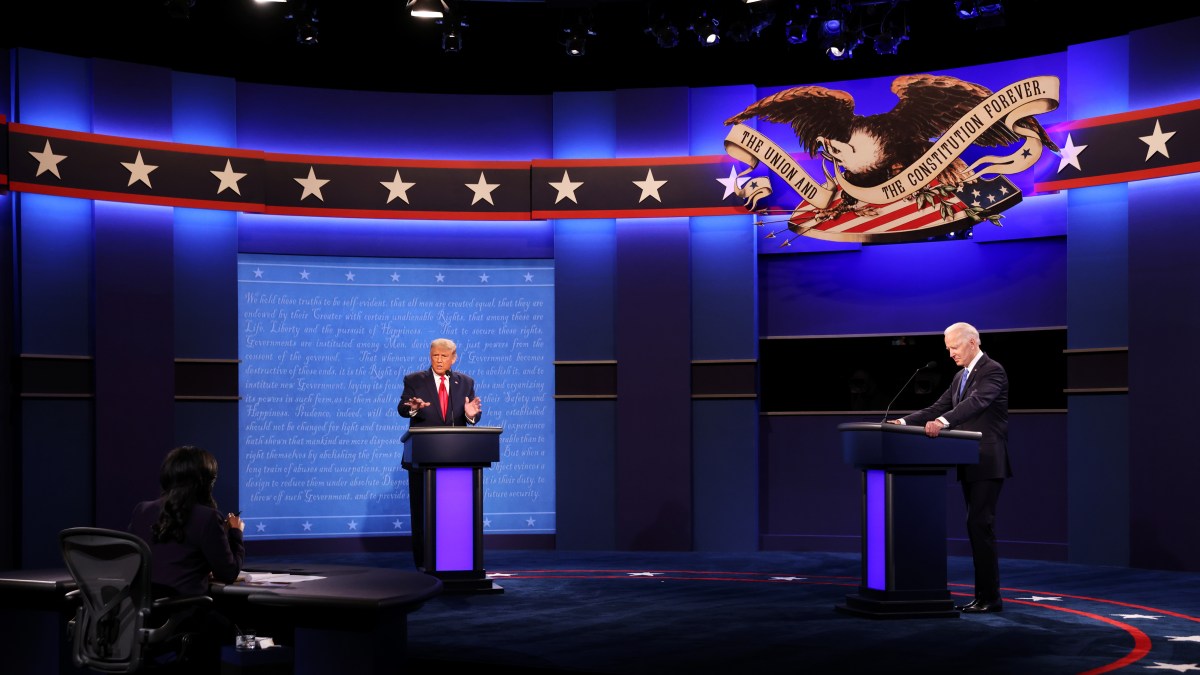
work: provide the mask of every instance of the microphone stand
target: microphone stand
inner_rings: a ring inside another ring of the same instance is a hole
[[[889,403],[881,420],[881,424],[887,422],[887,417],[892,406],[901,394],[913,380],[918,373],[922,370],[936,367],[936,362],[931,361],[916,369],[900,389]]]

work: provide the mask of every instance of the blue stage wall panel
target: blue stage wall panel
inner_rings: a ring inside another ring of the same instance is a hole
[[[1130,559],[1130,500],[1131,496],[1129,398],[1128,394],[1089,394],[1070,396],[1067,433],[1067,509],[1069,561],[1080,564],[1128,566]]]
[[[553,94],[553,155],[547,156],[559,159],[598,159],[615,157],[617,132],[615,125],[616,97],[615,92],[565,92]]]
[[[694,534],[692,551],[759,551],[760,507],[758,420],[757,400],[697,400],[692,403],[693,485]]]
[[[93,317],[95,371],[96,525],[124,529],[135,501],[156,496],[159,490],[159,466],[167,450],[174,444],[174,208],[96,201],[94,208],[95,265]],[[169,69],[100,59],[94,61],[92,88],[93,131],[108,135],[172,141],[172,77]],[[130,148],[128,162],[133,162],[139,153]]]
[[[616,448],[617,402],[610,400],[559,400],[555,402],[556,418],[556,478],[559,488],[556,505],[558,529],[555,540],[555,547],[564,550],[620,550],[617,540]]]
[[[618,219],[616,227],[616,258],[615,287],[616,302],[617,416],[616,468],[617,512],[617,547],[622,550],[692,550],[692,491],[690,353],[691,312],[689,282],[688,218],[661,218],[657,219]]]
[[[1195,67],[1200,61],[1200,40],[1195,39],[1200,32],[1200,18],[1192,18],[1132,32],[1127,38],[1129,42],[1129,110],[1136,110],[1200,99],[1200,82]]]
[[[1195,215],[1179,211],[1177,197],[1200,191],[1200,176],[1190,175],[1129,184],[1130,236],[1129,436],[1131,565],[1186,570],[1200,569],[1200,538],[1195,537],[1195,478],[1200,470],[1196,439],[1187,421],[1195,412],[1195,383],[1200,380],[1200,362],[1188,356],[1187,340],[1200,331],[1200,267],[1194,263],[1192,253],[1200,247],[1200,232]],[[1095,419],[1094,424],[1107,425],[1105,420]]]
[[[100,59],[93,60],[92,86],[93,132],[106,135],[164,141],[173,141],[172,108],[172,72],[164,68]],[[128,162],[133,162],[137,151],[130,148]],[[155,177],[152,172],[149,176],[152,184]]]
[[[358,157],[472,160],[524,160],[551,157],[553,123],[551,98],[544,96],[500,96],[424,94],[330,90],[238,83],[238,134],[240,146],[269,152]]]
[[[18,531],[21,554],[18,567],[30,569],[60,567],[64,563],[56,534],[64,528],[94,523],[97,492],[94,480],[96,457],[93,444],[93,402],[85,399],[63,400],[34,399],[23,401],[21,406],[22,456],[20,476],[20,519]]]
[[[609,219],[555,220],[556,314],[559,343],[555,358],[562,361],[580,361],[611,360],[615,358],[615,333],[616,317],[615,296],[616,244],[616,221]]]
[[[236,117],[238,104],[236,83],[233,79],[176,72],[172,74],[172,90],[171,113],[172,138],[174,142],[226,148],[239,148],[237,133]]]
[[[83,132],[92,132],[92,110],[90,97],[92,89],[91,62],[85,59],[29,49],[17,49],[15,62],[16,113],[10,121],[59,129]]]
[[[94,302],[96,526],[125,529],[135,502],[157,496],[159,489],[159,464],[174,442],[174,397],[173,228],[172,208],[96,201],[95,208],[95,298]]]

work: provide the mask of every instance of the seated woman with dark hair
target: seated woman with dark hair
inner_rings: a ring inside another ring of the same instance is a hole
[[[157,594],[187,596],[208,594],[210,580],[226,583],[236,581],[246,557],[243,536],[244,523],[235,513],[221,514],[212,494],[217,477],[217,461],[212,454],[197,446],[182,446],[170,450],[162,465],[159,478],[161,494],[157,499],[141,502],[134,508],[129,531],[143,539],[150,546],[152,557],[151,577]],[[212,642],[204,649],[203,659],[211,663],[218,656],[220,643],[232,641],[234,629],[230,623],[216,612],[209,611],[195,618]]]

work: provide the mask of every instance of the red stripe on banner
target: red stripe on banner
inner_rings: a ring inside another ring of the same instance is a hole
[[[483,161],[461,160],[426,160],[379,158],[362,158],[338,156],[324,156],[272,153],[265,153],[266,159],[272,162],[295,164],[315,164],[361,166],[377,166],[407,168],[443,168],[496,169],[528,170],[531,165],[529,161],[509,161],[493,160]]]
[[[265,212],[262,204],[253,202],[230,202],[211,200],[155,196],[61,187],[23,182],[18,181],[11,185],[16,191],[124,203],[136,203],[152,205],[229,210],[257,213]]]
[[[531,219],[538,220],[550,219],[591,218],[644,218],[686,216],[723,215],[754,215],[741,207],[735,206],[654,209],[586,210],[569,211],[559,210],[535,210],[531,212]]]
[[[859,225],[844,230],[844,232],[860,233],[880,229],[889,230],[893,228],[884,227],[892,222],[916,213],[919,209],[914,202],[907,202],[904,206],[892,209],[874,217]]]
[[[908,223],[907,223],[888,231],[910,231],[938,224],[942,224],[954,221],[944,221],[941,216],[940,210],[936,207],[929,210],[928,214]],[[960,202],[951,205],[951,209],[956,214],[966,209],[966,205]]]
[[[1158,107],[1138,110],[1060,123],[1047,127],[1047,131],[1051,132],[1066,131],[1146,119],[1200,109],[1200,100],[1194,100],[1185,102]]]
[[[888,227],[889,223],[913,216],[921,209],[912,201],[897,201],[880,207],[878,215],[869,218],[849,213],[811,228],[820,231],[835,234],[859,234],[877,231],[884,232],[901,232],[915,230],[944,223],[938,206],[945,200],[935,200],[933,207],[925,207],[928,213],[915,219]],[[966,209],[966,204],[956,199],[951,204],[952,210],[957,214]],[[864,221],[834,232],[829,232],[836,228],[852,223],[857,220]],[[802,227],[804,223],[793,218],[791,222]],[[832,208],[839,204],[840,200],[833,203]]]
[[[1200,162],[1187,163],[1158,168],[1116,173],[1073,179],[1038,182],[1034,185],[1036,191],[1053,191],[1072,188],[1087,187],[1163,177],[1192,173],[1200,171]]]
[[[526,221],[531,220],[528,212],[447,212],[372,210],[368,209],[340,209],[312,207],[291,207],[269,206],[265,208],[264,213],[275,215],[319,216],[328,217],[380,218],[395,219],[500,221]]]
[[[710,156],[647,158],[613,158],[591,159],[541,159],[533,160],[533,167],[550,168],[595,167],[627,166],[632,167],[650,167],[680,165],[718,164],[732,164],[736,162],[727,155],[708,155]]]

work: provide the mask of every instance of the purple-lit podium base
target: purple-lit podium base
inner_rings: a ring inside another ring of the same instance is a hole
[[[847,595],[845,603],[836,607],[838,611],[871,618],[952,618],[960,616],[947,588],[946,507],[946,472],[955,465],[978,463],[980,432],[943,430],[936,439],[925,436],[923,427],[872,423],[840,424],[845,462],[863,470],[862,581],[856,594]]]
[[[424,572],[441,579],[444,593],[498,593],[504,590],[487,578],[483,563],[483,485],[482,470],[499,460],[499,436],[503,429],[492,427],[431,427],[410,429],[402,438],[404,446],[403,465],[419,471],[424,487],[423,513],[412,515],[424,519]]]

